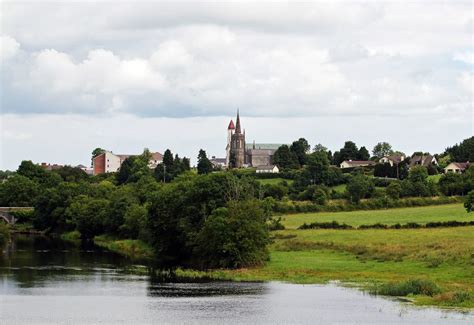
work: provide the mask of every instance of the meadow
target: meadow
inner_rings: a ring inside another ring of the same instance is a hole
[[[448,204],[444,205],[420,207],[400,208],[380,210],[364,210],[345,212],[333,212],[305,213],[286,215],[282,216],[282,222],[286,229],[296,229],[304,223],[336,221],[340,223],[345,223],[352,226],[356,226],[378,223],[390,225],[398,223],[403,224],[413,222],[424,224],[428,222],[447,221],[455,220],[458,221],[470,221],[474,220],[474,214],[468,214],[461,204]]]
[[[311,213],[284,216],[283,223],[287,229],[273,232],[273,242],[270,248],[271,259],[265,266],[234,270],[218,270],[206,272],[206,276],[217,278],[245,281],[265,280],[276,280],[297,283],[322,283],[332,280],[339,280],[345,283],[353,284],[370,291],[377,291],[380,286],[398,286],[415,281],[424,281],[440,290],[431,296],[415,294],[408,294],[415,304],[474,308],[474,226],[421,229],[385,229],[347,230],[325,229],[296,230],[303,222],[332,221],[344,222],[355,226],[363,224],[381,223],[388,224],[413,222],[422,223],[454,220],[461,221],[474,220],[474,215],[466,213],[461,204],[383,210],[332,213]]]

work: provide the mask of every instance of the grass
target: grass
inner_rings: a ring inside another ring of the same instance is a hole
[[[341,184],[336,186],[330,187],[331,190],[333,190],[338,193],[344,193],[346,190],[346,184]]]
[[[124,239],[120,240],[110,236],[104,235],[94,237],[94,244],[98,246],[119,254],[129,258],[136,261],[147,261],[153,259],[153,249],[148,245],[144,242],[140,240]]]
[[[419,229],[379,229],[357,230],[318,229],[302,230],[289,229],[273,232],[274,241],[270,248],[271,259],[265,266],[261,267],[232,270],[215,270],[204,272],[180,270],[182,276],[203,277],[241,281],[267,281],[276,280],[294,283],[324,283],[331,280],[338,280],[348,283],[354,283],[369,291],[390,295],[408,295],[415,304],[454,307],[474,308],[474,226]],[[323,219],[349,223],[356,225],[366,223],[427,222],[449,220],[465,221],[474,217],[463,210],[461,204],[398,209],[382,211],[360,211],[344,213],[327,213],[296,215],[296,219],[289,223],[291,215],[286,217],[287,226],[298,226],[301,220],[311,221]]]
[[[267,184],[271,185],[275,185],[285,181],[290,185],[293,183],[293,180],[289,179],[277,178],[271,178],[267,179],[257,179],[257,180],[261,185],[265,185]]]
[[[462,221],[470,221],[474,220],[474,214],[467,214],[465,210],[461,204],[448,204],[446,205],[419,207],[401,208],[381,210],[338,212],[306,213],[286,215],[282,217],[282,224],[288,229],[295,229],[305,223],[320,222],[327,222],[336,221],[340,223],[345,223],[352,226],[359,226],[365,224],[369,224],[380,223],[390,225],[398,223],[403,224],[413,222],[424,224],[428,222],[447,221],[455,220]]]
[[[435,175],[430,175],[428,176],[428,180],[430,180],[434,182],[434,183],[438,183],[443,174],[437,174]]]
[[[75,243],[79,243],[81,240],[81,235],[79,231],[77,230],[73,230],[75,231],[72,231],[61,234],[61,239],[70,242]]]

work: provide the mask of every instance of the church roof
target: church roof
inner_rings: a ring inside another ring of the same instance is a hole
[[[235,127],[232,118],[231,120],[228,127],[229,131],[231,128],[232,130],[236,128]]]
[[[255,149],[268,150],[276,150],[281,146],[284,144],[266,143],[255,143]],[[253,143],[246,143],[246,149],[253,149],[254,145]]]

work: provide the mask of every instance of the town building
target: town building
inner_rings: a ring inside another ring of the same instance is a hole
[[[256,173],[279,173],[279,168],[275,165],[264,165],[262,166],[258,166],[256,169]]]
[[[128,158],[136,155],[119,154],[115,154],[110,151],[105,151],[93,158],[93,175],[97,175],[105,173],[113,172],[117,172],[124,161]],[[155,152],[151,154],[148,166],[151,169],[155,169],[157,165],[163,161],[163,156],[160,152]]]
[[[410,160],[410,168],[417,166],[421,166],[428,167],[431,165],[436,166],[438,166],[438,163],[435,157],[429,154],[425,155],[413,155]]]
[[[453,162],[444,168],[446,174],[447,173],[455,173],[459,174],[464,172],[465,170],[469,168],[470,164],[469,162]]]
[[[271,144],[255,143],[255,141],[251,144],[246,144],[246,139],[245,130],[242,131],[239,112],[237,112],[236,124],[231,120],[228,126],[227,133],[227,137],[226,156],[225,160],[227,168],[235,168],[250,167],[267,166],[272,165],[273,160],[273,156],[275,152],[282,144]]]
[[[403,155],[388,155],[390,156],[385,156],[379,159],[379,163],[388,163],[393,167],[394,165],[398,165],[400,162],[404,161],[406,157]]]
[[[340,164],[340,168],[349,168],[362,167],[373,166],[377,163],[375,161],[371,161],[353,160],[345,160]]]

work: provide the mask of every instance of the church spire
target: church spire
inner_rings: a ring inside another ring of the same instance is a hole
[[[240,123],[239,108],[237,111],[236,125],[236,129],[235,133],[237,134],[241,134],[241,127]]]

